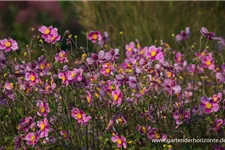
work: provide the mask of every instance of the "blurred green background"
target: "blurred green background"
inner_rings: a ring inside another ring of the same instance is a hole
[[[215,31],[217,35],[224,36],[225,34],[225,2],[215,1],[217,2],[199,2],[195,1],[191,2],[184,1],[184,2],[169,1],[163,2],[137,1],[132,2],[126,1],[122,2],[100,2],[102,1],[94,2],[87,1],[71,2],[37,2],[28,1],[24,2],[0,2],[0,38],[9,37],[9,36],[21,41],[28,42],[33,33],[32,28],[36,28],[41,25],[52,25],[59,28],[61,34],[63,34],[65,30],[69,29],[73,35],[78,35],[80,44],[85,46],[85,35],[87,31],[94,30],[107,31],[110,36],[112,45],[121,45],[121,38],[120,31],[123,31],[124,35],[124,42],[134,41],[137,38],[144,45],[150,45],[156,40],[163,40],[173,46],[174,40],[171,36],[172,34],[176,34],[185,29],[186,26],[190,26],[192,34],[191,41],[198,41],[200,34],[199,30],[203,26],[207,27],[210,31]]]

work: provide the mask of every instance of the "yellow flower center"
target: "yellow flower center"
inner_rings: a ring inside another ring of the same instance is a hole
[[[118,96],[117,94],[114,94],[113,97],[115,101],[117,101],[119,97]]]
[[[7,48],[11,46],[11,43],[10,42],[6,42],[5,44],[5,48],[6,46]]]
[[[40,64],[40,68],[43,70],[45,68],[45,64]]]
[[[65,57],[65,53],[60,53],[59,56],[61,57]]]
[[[219,122],[216,127],[218,127],[222,125],[222,122]]]
[[[128,52],[131,52],[132,50],[132,48],[130,46],[128,49]]]
[[[146,132],[146,129],[143,125],[141,128],[144,133]]]
[[[117,141],[118,144],[122,144],[122,140],[119,138]]]
[[[66,77],[65,79],[65,76],[62,76],[61,80],[62,78],[62,81],[65,81]]]
[[[155,133],[155,136],[157,139],[160,138],[160,134],[159,133]]]
[[[210,66],[211,65],[211,61],[209,60],[207,60],[206,63],[207,66]]]
[[[50,32],[49,28],[48,30],[47,28],[44,33],[47,34],[51,33]]]
[[[75,72],[72,72],[71,76],[73,77],[71,78],[75,78],[76,74]]]
[[[118,118],[117,120],[122,123],[123,121],[123,119],[122,118]]]
[[[110,69],[108,67],[105,71],[107,74],[110,73]]]
[[[45,125],[44,122],[42,122],[40,128],[40,130],[44,130],[45,129]]]
[[[83,116],[79,113],[75,115],[78,117],[76,118],[81,119],[82,117]]]
[[[213,98],[214,102],[217,102],[219,100],[217,99],[219,98],[215,97]]]
[[[96,34],[93,34],[92,37],[95,41],[98,37]]]
[[[44,113],[46,109],[45,108],[43,105],[40,109],[40,112],[43,113]]]
[[[91,99],[88,95],[87,98],[88,103],[92,102],[91,101]]]
[[[172,75],[172,73],[171,72],[167,72],[167,76],[169,79]]]
[[[33,143],[35,139],[35,135],[33,135],[30,140],[31,140]]]
[[[51,39],[51,41],[54,41],[56,38],[54,35]]]
[[[30,79],[32,82],[36,80],[34,79],[36,79],[34,75],[32,75],[31,74]]]
[[[212,108],[212,104],[208,103],[207,102],[206,107],[207,109],[211,109]]]
[[[153,57],[156,56],[156,51],[152,51],[154,52],[151,52],[151,56]]]

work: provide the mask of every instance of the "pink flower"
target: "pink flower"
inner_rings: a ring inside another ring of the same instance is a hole
[[[87,98],[88,105],[89,104],[93,103],[92,102],[92,96],[90,92],[88,90],[87,95],[88,93]]]
[[[176,35],[176,41],[178,41],[187,40],[190,36],[190,27],[186,27],[184,32],[183,30],[179,33],[181,34]]]
[[[111,140],[113,141],[111,142],[117,143],[117,147],[119,148],[123,148],[122,147],[126,149],[127,148],[126,139],[124,136],[117,135],[113,135],[115,136],[112,136]]]
[[[83,110],[79,110],[78,108],[73,108],[72,111],[71,116],[72,114],[72,118],[73,117],[79,122],[77,123],[81,123],[83,125],[87,125],[88,122],[91,118],[91,116],[86,116],[86,115]]]
[[[215,68],[214,63],[213,57],[210,55],[208,55],[206,56],[201,59],[202,63],[204,66],[204,68],[208,68],[209,70],[213,70]]]
[[[25,137],[26,142],[27,140],[26,144],[29,145],[34,145],[32,146],[36,145],[37,141],[38,143],[39,138],[37,133],[29,132]]]
[[[203,110],[204,108],[205,113],[208,114],[212,113],[213,112],[217,112],[219,109],[219,105],[213,101],[213,99],[206,97],[202,97],[201,99],[201,103],[200,106]]]
[[[51,27],[53,26],[45,27],[47,26],[42,26],[38,29],[42,34],[42,38],[45,39],[46,42],[49,43],[55,44],[56,42],[60,40],[61,37],[58,33],[58,29],[56,28]]]
[[[212,128],[215,132],[216,131],[220,130],[225,123],[225,120],[221,119],[217,119],[214,123],[214,127]]]
[[[17,42],[11,38],[7,39],[0,40],[0,50],[4,50],[6,52],[10,52],[11,50],[15,51],[19,49]]]
[[[37,101],[37,105],[39,108],[37,114],[40,116],[48,117],[47,116],[50,111],[50,110],[49,106],[47,102],[43,100],[44,101],[39,100]]]
[[[37,125],[40,129],[39,132],[39,136],[40,138],[45,137],[47,137],[49,132],[49,126],[47,118],[43,118],[45,119],[43,121],[39,121],[38,120]]]
[[[122,102],[122,94],[120,90],[121,89],[117,89],[114,91],[112,91],[111,96],[112,94],[113,101],[113,105],[117,104],[117,106],[120,106]]]
[[[113,65],[112,64],[108,62],[109,63],[105,63],[101,66],[104,68],[101,69],[101,73],[106,76],[107,76],[111,74],[112,76],[113,72]]]
[[[24,130],[26,132],[28,132],[28,129],[33,127],[34,125],[33,118],[31,117],[25,117],[27,118],[23,118],[19,124],[17,128],[19,131]]]
[[[25,76],[25,80],[30,82],[28,83],[32,86],[38,84],[39,82],[38,74],[36,72],[32,72],[30,73],[26,73]]]
[[[68,71],[66,74],[67,79],[70,81],[81,81],[83,79],[82,74],[83,74],[83,70],[81,69],[77,69],[75,67],[72,71]]]
[[[14,88],[13,83],[9,82],[6,82],[4,87],[6,88],[4,89],[10,90],[10,91]]]
[[[100,32],[98,31],[93,31],[89,32],[88,36],[86,37],[94,43],[98,42],[96,41],[101,41],[102,40],[102,36]]]
[[[126,52],[126,57],[131,57],[132,56],[134,52],[135,44],[134,42],[131,42],[125,46]]]
[[[69,82],[67,78],[66,72],[59,72],[58,74],[58,78],[61,79],[63,84],[68,85],[69,83]]]
[[[147,58],[150,58],[151,61],[157,60],[161,62],[165,61],[164,60],[164,55],[162,51],[162,48],[160,47],[156,48],[155,46],[150,46],[146,53]]]
[[[149,127],[148,129],[147,136],[149,139],[162,139],[160,140],[165,141],[167,139],[167,135],[166,135],[163,133],[161,133],[160,135],[159,130],[160,129],[154,128]]]
[[[219,103],[221,101],[222,97],[222,93],[217,93],[219,94],[214,94],[212,97],[212,98],[215,103]]]
[[[61,52],[60,50],[60,52],[56,54],[55,59],[57,61],[61,63],[67,63],[68,61],[68,60],[67,56],[68,52],[62,50]]]
[[[42,26],[37,30],[42,33],[42,38],[45,38],[43,39],[47,38],[48,38],[48,37],[51,33],[52,29],[53,31],[53,27],[52,26],[46,27],[47,26]],[[57,28],[54,28],[54,30],[55,29]]]
[[[62,130],[61,129],[60,134],[64,139],[64,140],[68,140],[70,137],[70,132],[67,130]]]

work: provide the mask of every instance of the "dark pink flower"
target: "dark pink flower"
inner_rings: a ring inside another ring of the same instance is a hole
[[[89,31],[87,38],[93,42],[94,43],[98,42],[96,41],[101,41],[102,40],[102,36],[100,32],[101,31],[91,31],[90,33]]]

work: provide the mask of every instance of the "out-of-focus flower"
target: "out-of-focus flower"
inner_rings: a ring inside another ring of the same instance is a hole
[[[15,51],[19,49],[17,42],[11,38],[7,39],[4,39],[0,40],[0,50],[4,50],[5,52],[9,52],[12,51],[10,50]]]
[[[183,30],[179,33],[181,34],[176,35],[176,41],[180,41],[187,40],[190,36],[190,27],[186,27],[184,32]]]
[[[209,32],[207,28],[203,27],[202,27],[200,31],[202,35],[206,37],[207,39],[212,40],[215,38],[215,33],[213,32]]]
[[[70,136],[70,132],[67,130],[62,130],[61,129],[60,134],[63,138],[65,140],[69,140]]]

